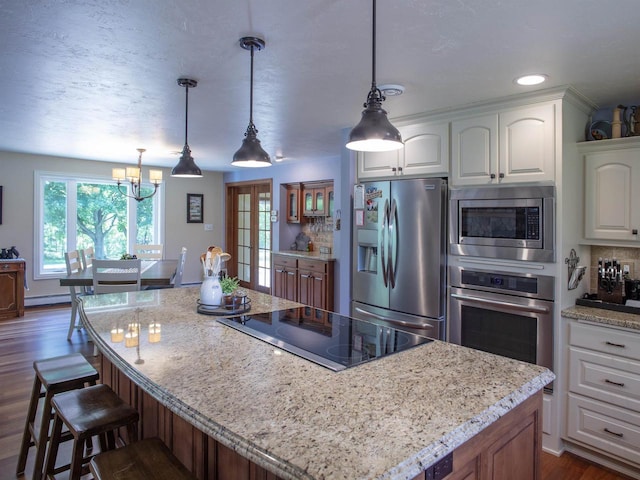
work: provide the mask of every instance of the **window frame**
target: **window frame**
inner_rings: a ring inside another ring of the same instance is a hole
[[[64,172],[54,172],[35,170],[34,175],[34,241],[33,276],[34,280],[54,279],[66,275],[66,268],[43,271],[44,211],[44,183],[48,181],[63,182],[67,185],[67,209],[66,214],[67,242],[66,251],[76,250],[77,241],[77,206],[76,195],[70,196],[69,191],[77,192],[77,183],[92,182],[115,185],[118,183],[111,178],[101,175],[75,174]],[[154,243],[164,243],[164,188],[159,188],[156,194],[151,198],[143,201],[150,200],[154,202],[154,226],[153,231]],[[132,198],[128,198],[127,208],[128,212],[127,219],[127,249],[132,252],[136,241],[137,231],[135,214],[137,201]],[[143,182],[143,186],[153,188],[153,184],[149,182]]]

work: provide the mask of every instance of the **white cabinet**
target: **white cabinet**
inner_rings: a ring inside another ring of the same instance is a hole
[[[567,437],[605,453],[613,455],[635,466],[640,466],[640,333],[596,325],[569,322],[569,390],[567,408]]]
[[[443,123],[423,123],[399,127],[405,146],[399,150],[388,152],[357,152],[358,179],[385,178],[407,175],[415,176],[420,175],[439,175],[448,173],[449,155],[449,125],[447,121]]]
[[[452,144],[452,185],[473,185],[530,182],[553,181],[555,177],[556,127],[556,103],[551,102],[526,106],[510,110],[453,121],[451,130]]]
[[[585,239],[631,241],[637,240],[637,234],[640,227],[640,143],[639,139],[627,139],[590,142],[590,146],[584,144],[579,147],[585,156]]]

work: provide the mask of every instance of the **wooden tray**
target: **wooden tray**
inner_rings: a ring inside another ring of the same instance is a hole
[[[242,314],[249,311],[251,307],[251,300],[247,297],[244,304],[237,308],[229,308],[225,306],[212,306],[200,303],[199,299],[198,301],[197,312],[203,314],[207,315],[222,316],[232,316]]]

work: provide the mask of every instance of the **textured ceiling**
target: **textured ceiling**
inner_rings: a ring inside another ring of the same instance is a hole
[[[254,120],[263,146],[271,155],[284,154],[288,162],[313,160],[340,155],[342,130],[357,123],[371,82],[371,0],[0,0],[0,150],[36,153],[130,163],[136,160],[138,147],[147,148],[144,164],[175,166],[184,141],[185,94],[175,80],[184,75],[200,82],[189,94],[189,143],[197,164],[205,170],[231,170],[230,161],[242,140],[249,118],[249,53],[238,46],[238,38],[248,35],[264,37],[267,49],[255,53]],[[599,106],[630,104],[640,99],[640,10],[637,0],[596,1],[592,0],[378,0],[377,83],[399,83],[406,87],[404,95],[387,99],[384,105],[392,118],[471,103],[533,90],[514,85],[513,78],[523,73],[540,72],[550,76],[546,87],[570,84]]]

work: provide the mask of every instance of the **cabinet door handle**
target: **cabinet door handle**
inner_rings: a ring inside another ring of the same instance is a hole
[[[621,438],[623,437],[623,433],[614,432],[605,427],[604,430],[605,432],[615,436]]]
[[[491,172],[490,177],[491,179],[495,179],[496,177],[496,175],[492,173]]]
[[[403,170],[402,167],[398,167],[398,171],[400,174]]]
[[[626,346],[625,344],[621,344],[615,343],[609,341],[605,341],[605,344],[611,346],[621,348],[626,348]]]
[[[3,270],[8,270],[11,266],[9,264],[5,264],[2,266]]]
[[[505,173],[500,173],[499,176],[500,179],[503,179],[505,175],[503,174]]]
[[[632,229],[632,233],[633,235],[637,235],[638,234],[638,230],[636,229]]]
[[[617,382],[609,380],[610,379],[605,379],[604,382],[612,385],[620,387],[624,387],[624,383]]]

